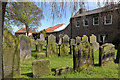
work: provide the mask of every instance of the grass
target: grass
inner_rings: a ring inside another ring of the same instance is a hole
[[[80,72],[73,71],[73,73],[64,75],[56,76],[54,76],[55,72],[55,69],[58,68],[68,66],[73,66],[73,59],[72,55],[60,57],[44,58],[42,59],[47,59],[51,61],[51,66],[52,74],[48,76],[43,76],[39,78],[118,78],[118,64],[116,63],[111,63],[104,65],[106,66],[100,67],[98,66],[99,62],[99,51],[95,51],[97,52],[94,52],[94,65],[95,63],[94,67],[88,70],[84,70]],[[33,49],[32,52],[32,58],[28,60],[21,62],[21,78],[31,78],[33,77],[32,72],[32,61],[37,60],[42,60],[40,59],[36,59],[36,54],[40,52],[37,52],[33,51],[36,49]],[[41,52],[45,52],[46,51],[41,51]],[[114,52],[117,53],[117,52],[118,51]],[[116,57],[116,54],[115,55]]]

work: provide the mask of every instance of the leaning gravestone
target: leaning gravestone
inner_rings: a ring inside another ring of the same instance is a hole
[[[56,37],[55,36],[51,34],[51,35],[48,36],[48,40],[47,51],[46,50],[47,54],[47,58],[48,57],[58,56],[58,50],[56,42]]]
[[[73,54],[73,46],[75,43],[75,39],[71,39],[70,42],[70,54]]]
[[[90,43],[92,43],[94,47],[94,51],[97,51],[99,48],[99,44],[96,39],[97,39],[95,35],[93,33],[91,37],[90,35]]]
[[[40,39],[41,41],[45,41],[45,39],[44,34],[40,34]]]
[[[81,37],[77,36],[76,39],[76,44],[79,44],[81,41]]]
[[[88,42],[88,37],[85,35],[83,35],[82,40],[82,42]]]
[[[20,58],[21,60],[30,59],[31,57],[31,45],[30,38],[29,38],[24,35],[21,35],[19,36],[20,40]]]
[[[42,51],[44,47],[45,41],[40,41],[42,40],[38,39],[36,41],[36,51]]]
[[[18,37],[16,37],[10,33],[6,31],[4,31],[3,34],[3,60],[4,74],[4,78],[11,78],[15,77],[19,78],[20,76],[20,41]]]
[[[69,54],[69,39],[70,39],[68,35],[64,35],[63,40],[63,42],[60,47],[60,56],[65,56]]]
[[[82,71],[80,70],[88,69],[94,65],[94,58],[93,53],[94,55],[93,47],[88,43],[90,42],[82,42],[78,45],[74,45],[73,58],[73,69],[77,71]]]
[[[33,77],[38,78],[36,77],[47,76],[51,74],[51,72],[50,61],[48,60],[36,60],[32,62],[33,76]]]
[[[107,43],[105,44],[104,44],[100,47],[99,52],[99,65],[102,66],[109,62],[114,62],[115,50],[115,46],[113,44]]]

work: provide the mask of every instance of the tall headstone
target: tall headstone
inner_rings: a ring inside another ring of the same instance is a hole
[[[79,44],[81,41],[81,37],[77,36],[76,39],[76,44]]]
[[[30,59],[31,57],[31,45],[30,38],[29,38],[24,35],[21,35],[19,36],[20,40],[20,59],[23,60]]]
[[[69,54],[69,39],[70,39],[68,35],[64,35],[63,40],[63,42],[60,47],[60,56],[65,56]]]
[[[110,43],[105,43],[107,44],[104,44],[100,47],[99,52],[99,65],[102,66],[109,62],[114,62],[115,50],[115,46],[114,45]]]
[[[42,51],[44,47],[45,41],[40,41],[42,40],[38,39],[36,41],[36,51]]]
[[[40,39],[41,41],[45,41],[45,39],[44,34],[40,34]]]
[[[88,37],[85,35],[83,35],[82,40],[82,42],[88,42]]]
[[[51,34],[51,35],[48,36],[48,40],[47,51],[47,57],[59,56],[58,55],[58,50],[56,41],[56,37],[55,36]]]
[[[62,39],[63,35],[61,33],[59,36],[59,45],[62,44]]]
[[[4,72],[4,78],[9,78],[18,77],[16,78],[20,77],[20,39],[19,38],[14,36],[15,35],[11,35],[13,34],[6,31],[4,31],[3,34],[3,58]]]
[[[71,39],[70,42],[70,54],[73,54],[73,46],[75,43],[75,39]]]
[[[93,33],[90,37],[90,43],[92,43],[94,47],[94,51],[97,51],[99,48],[99,44],[96,39],[97,39],[95,35]]]
[[[94,58],[93,53],[94,55],[93,46],[94,45],[90,45],[89,42],[82,42],[78,45],[74,45],[74,47],[73,51],[74,49],[73,54],[73,66],[74,70],[79,71],[86,69],[88,69],[94,65]]]

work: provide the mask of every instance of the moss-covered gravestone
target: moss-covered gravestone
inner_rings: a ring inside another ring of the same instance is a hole
[[[69,39],[70,39],[68,35],[64,35],[63,40],[63,42],[60,47],[60,56],[65,56],[69,54]]]
[[[36,41],[34,39],[30,39],[31,43],[31,49],[35,49],[36,47]]]
[[[70,42],[70,54],[73,54],[73,46],[75,43],[75,39],[71,39]]]
[[[45,41],[40,41],[42,40],[38,39],[36,41],[36,51],[42,51],[44,47]]]
[[[48,36],[48,40],[47,51],[46,50],[47,54],[47,58],[48,57],[58,56],[58,50],[56,42],[56,37],[55,36],[51,34],[52,35]]]
[[[20,76],[20,41],[18,37],[16,37],[9,32],[5,31],[3,33],[3,59],[4,73],[4,78],[11,78],[15,77],[19,78]]]
[[[35,77],[47,76],[51,74],[51,72],[50,61],[48,60],[36,60],[32,62],[33,76],[33,77],[37,78]]]
[[[76,44],[79,44],[81,41],[81,37],[77,36],[76,39]]]
[[[94,51],[98,50],[99,48],[99,44],[96,39],[97,39],[95,35],[93,33],[90,37],[90,43],[92,43],[94,47]]]
[[[73,69],[77,71],[81,71],[82,70],[91,68],[94,64],[94,59],[93,52],[94,54],[93,47],[88,43],[90,42],[82,42],[78,45],[74,45],[73,58]]]
[[[82,40],[82,42],[88,42],[88,37],[85,35],[83,35]]]
[[[25,36],[26,35],[21,35],[19,36],[20,40],[20,60],[24,60],[32,58],[31,57],[31,43],[30,38]]]
[[[109,62],[113,63],[114,62],[115,50],[115,46],[114,45],[110,43],[105,43],[107,44],[104,44],[100,47],[99,52],[99,65],[102,66]]]

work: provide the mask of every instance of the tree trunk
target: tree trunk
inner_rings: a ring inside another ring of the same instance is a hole
[[[27,37],[29,33],[29,28],[27,24],[26,27]]]
[[[1,2],[0,0],[0,80],[4,78],[4,74],[3,65],[3,56],[2,47],[3,45],[2,46],[3,35],[3,31],[4,19],[5,11],[7,3],[8,2]]]

